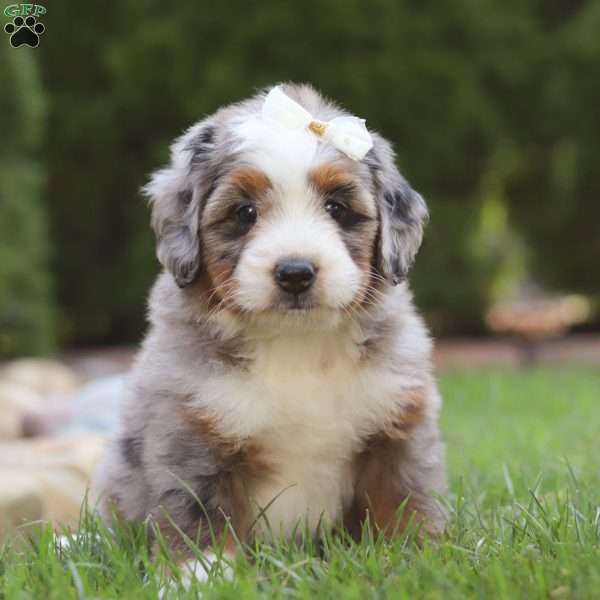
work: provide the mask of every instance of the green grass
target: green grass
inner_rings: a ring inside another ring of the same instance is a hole
[[[446,539],[417,548],[409,536],[391,543],[372,539],[367,531],[361,545],[327,537],[320,552],[309,541],[302,544],[256,545],[237,560],[232,582],[216,577],[204,597],[238,600],[249,598],[332,598],[339,599],[422,598],[438,599],[461,598],[600,598],[600,371],[581,368],[542,368],[529,371],[463,371],[444,374],[441,384],[445,401],[442,425],[447,443],[451,490],[448,502],[452,518]],[[30,541],[0,551],[0,598],[64,599],[75,598],[156,598],[157,563],[150,561],[144,545],[143,532],[118,532],[116,540],[89,520],[86,534],[68,550],[57,552],[51,530],[43,527],[27,531]],[[168,597],[196,597],[193,590]]]

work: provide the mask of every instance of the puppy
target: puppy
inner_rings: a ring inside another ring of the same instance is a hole
[[[109,522],[114,512],[127,521],[149,520],[157,526],[188,573],[202,574],[185,539],[195,540],[211,557],[211,542],[218,540],[229,554],[235,551],[234,541],[293,534],[299,525],[317,531],[322,525],[343,526],[358,537],[366,519],[380,533],[393,536],[412,520],[425,532],[440,533],[447,519],[438,499],[446,490],[444,451],[437,424],[441,401],[432,375],[429,336],[413,306],[406,277],[420,244],[427,211],[423,200],[398,172],[389,142],[371,131],[372,148],[358,161],[308,129],[288,128],[264,118],[267,90],[249,100],[222,109],[189,129],[172,146],[170,165],[154,174],[145,190],[150,199],[159,260],[164,267],[149,297],[150,328],[131,374],[130,393],[124,407],[121,430],[99,470],[94,487],[102,516]],[[278,89],[322,124],[347,114],[306,85],[282,85]]]

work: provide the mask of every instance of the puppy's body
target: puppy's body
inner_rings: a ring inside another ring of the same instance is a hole
[[[445,493],[443,450],[436,426],[441,401],[431,374],[429,336],[415,313],[406,283],[390,284],[403,278],[420,242],[424,204],[394,169],[390,147],[377,136],[375,147],[361,163],[348,160],[303,132],[285,132],[259,120],[260,97],[220,112],[191,129],[174,145],[172,167],[157,174],[150,185],[159,257],[168,270],[160,276],[149,299],[151,328],[134,368],[122,429],[95,482],[106,517],[113,509],[129,520],[153,519],[185,558],[188,553],[181,532],[205,545],[230,522],[238,537],[292,532],[297,524],[342,523],[357,534],[367,514],[383,532],[393,532],[399,505],[406,504],[404,520],[413,515],[432,533],[442,530],[446,519],[434,496]],[[341,113],[309,88],[288,86],[285,91],[323,120]],[[310,282],[280,280],[282,260],[286,269],[310,269]]]

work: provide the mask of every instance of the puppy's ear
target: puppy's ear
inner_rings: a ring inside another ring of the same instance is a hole
[[[378,135],[373,133],[374,146],[364,159],[372,176],[374,190],[380,217],[380,228],[377,252],[377,267],[386,279],[395,285],[405,279],[422,241],[423,228],[428,216],[426,204],[420,194],[413,190],[395,166],[394,153],[389,143]]]
[[[182,288],[192,283],[198,273],[201,263],[200,216],[209,183],[207,174],[211,153],[214,149],[214,126],[203,121],[191,128],[171,146],[171,165],[154,173],[143,191],[149,198],[152,209],[152,217],[151,221],[156,237],[156,251],[158,259],[163,266],[171,272],[177,284]]]

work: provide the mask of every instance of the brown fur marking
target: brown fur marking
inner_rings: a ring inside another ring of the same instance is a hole
[[[255,168],[246,166],[238,169],[229,176],[228,190],[224,195],[216,197],[210,201],[205,210],[205,219],[203,225],[203,233],[205,253],[204,260],[204,268],[208,281],[207,297],[209,310],[217,310],[221,307],[236,311],[235,304],[228,301],[234,291],[232,276],[248,236],[238,239],[227,239],[223,227],[231,218],[231,212],[240,202],[240,197],[255,200],[262,200],[267,192],[272,188],[272,184],[268,177],[261,171]]]
[[[325,195],[334,191],[339,188],[352,183],[354,179],[352,173],[338,165],[331,163],[326,163],[313,169],[309,174],[309,182],[321,193]]]
[[[371,219],[376,220],[378,214],[376,205],[374,200],[370,194],[366,193],[360,185],[356,175],[352,170],[352,166],[329,162],[316,167],[309,172],[308,177],[309,183],[320,195],[325,196],[332,194],[346,186],[350,186],[356,189],[351,202],[353,209]]]
[[[246,194],[251,197],[255,198],[264,194],[272,187],[271,181],[269,179],[262,171],[252,167],[242,167],[234,172],[231,176],[231,182]]]
[[[212,447],[218,450],[219,455],[223,457],[228,457],[239,453],[241,448],[241,442],[238,440],[234,440],[220,433],[216,420],[213,416],[187,406],[181,407],[182,417],[192,431],[197,433]]]
[[[417,387],[408,389],[404,394],[403,408],[398,416],[383,433],[391,439],[405,439],[413,428],[422,422],[425,416],[425,403],[426,405],[425,390],[421,387]]]
[[[375,303],[374,292],[376,288],[372,281],[373,243],[377,233],[377,225],[375,221],[377,214],[374,202],[369,202],[369,198],[358,188],[352,198],[353,208],[363,214],[371,217],[373,221],[367,221],[354,231],[341,231],[342,237],[354,261],[362,273],[362,287],[352,306],[363,306]],[[319,194],[326,196],[345,186],[355,184],[355,175],[346,166],[330,162],[321,165],[313,169],[308,176],[309,182]]]
[[[376,530],[386,535],[401,534],[411,520],[422,520],[417,501],[398,486],[397,475],[392,471],[398,465],[398,457],[403,455],[402,444],[408,437],[412,429],[423,421],[425,408],[425,390],[421,387],[416,387],[406,391],[404,407],[396,420],[380,433],[370,439],[362,453],[356,458],[355,465],[356,478],[354,503],[347,516],[347,528],[356,537],[360,536],[362,524],[368,519]],[[400,514],[399,509],[404,502],[404,509]]]
[[[208,444],[218,451],[219,455],[226,460],[230,470],[238,474],[243,474],[245,479],[253,480],[267,476],[273,471],[270,462],[266,460],[261,446],[255,442],[233,439],[222,434],[219,430],[218,424],[215,418],[200,411],[186,407],[182,409],[184,419],[192,431],[198,432]]]
[[[355,465],[356,478],[354,502],[345,519],[346,526],[355,539],[359,539],[364,522],[369,521],[374,531],[388,536],[401,534],[412,519],[419,519],[418,506],[408,492],[397,488],[397,475],[392,471],[397,464],[396,455],[399,451],[399,444],[401,443],[382,436],[371,442],[370,446],[357,457]],[[399,513],[400,507],[405,503],[403,513]]]

